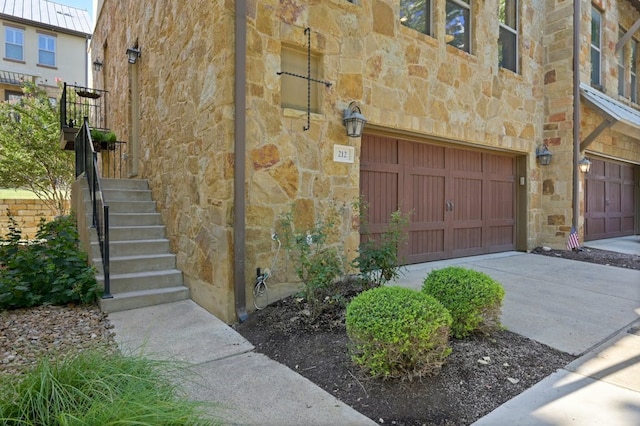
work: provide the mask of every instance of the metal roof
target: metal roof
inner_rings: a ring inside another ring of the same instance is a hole
[[[596,109],[609,120],[614,122],[610,128],[614,130],[634,138],[640,139],[640,111],[633,108],[612,98],[584,83],[580,83],[580,90],[582,98],[592,107]]]
[[[45,0],[0,0],[0,18],[11,21],[18,22],[56,31],[69,33],[85,37],[90,37],[92,32],[92,20],[87,10],[80,9]]]

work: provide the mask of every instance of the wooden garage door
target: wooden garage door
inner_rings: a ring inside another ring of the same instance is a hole
[[[361,194],[369,205],[368,232],[374,236],[383,231],[391,213],[399,208],[406,212],[411,212],[408,243],[400,254],[405,263],[415,263],[433,260],[513,250],[515,235],[515,158],[489,153],[413,142],[378,136],[365,135],[362,140],[361,163]]]
[[[630,235],[634,235],[634,208],[635,204],[634,197],[634,166],[603,159],[592,159],[591,171],[585,177],[585,240],[592,240]]]

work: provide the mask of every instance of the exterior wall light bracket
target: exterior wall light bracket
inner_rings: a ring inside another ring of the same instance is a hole
[[[584,173],[589,173],[591,166],[592,162],[586,157],[583,157],[578,163],[578,167],[581,172]]]
[[[552,154],[550,150],[548,148],[546,144],[540,144],[536,149],[536,157],[541,165],[549,165],[551,160]]]
[[[99,72],[100,72],[103,66],[103,63],[98,59],[96,59],[93,63],[93,67],[94,71]]]
[[[360,109],[355,101],[352,101],[349,105],[347,109],[344,110],[343,123],[346,128],[347,135],[354,138],[361,137],[366,121],[365,117],[362,114]]]
[[[130,64],[134,64],[138,61],[136,60],[141,57],[141,50],[136,43],[133,47],[127,49],[126,54],[127,52],[128,62]]]

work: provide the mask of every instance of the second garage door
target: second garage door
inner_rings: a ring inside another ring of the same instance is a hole
[[[361,163],[361,194],[369,206],[369,232],[374,235],[383,231],[391,213],[399,208],[406,212],[411,212],[408,244],[400,254],[405,263],[416,263],[434,260],[513,250],[515,246],[515,161],[513,157],[478,151],[401,140],[388,137],[365,135],[362,140]]]

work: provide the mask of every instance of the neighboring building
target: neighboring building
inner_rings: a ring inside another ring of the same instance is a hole
[[[397,207],[413,214],[405,257],[409,263],[510,250],[526,251],[540,245],[564,247],[574,223],[581,240],[640,233],[640,115],[637,102],[637,44],[635,32],[640,25],[640,1],[632,0],[579,1],[579,88],[573,82],[573,2],[521,0],[345,0],[163,1],[106,0],[99,2],[97,24],[92,41],[92,56],[105,64],[93,85],[110,92],[109,121],[119,137],[128,141],[125,168],[130,176],[148,179],[194,301],[228,322],[235,321],[239,286],[250,295],[256,268],[269,266],[275,247],[270,237],[280,217],[293,206],[295,222],[303,229],[343,205],[334,241],[349,259],[354,257],[360,240],[357,213],[351,204],[362,194],[371,205],[370,225],[378,230]],[[368,121],[362,138],[346,137],[342,111],[354,100]],[[270,288],[285,295],[294,281],[294,267],[282,258]],[[585,155],[593,161],[590,174],[577,173],[577,162]],[[535,154],[546,146],[553,155],[549,165],[541,165]],[[133,48],[141,52],[135,63],[127,63],[126,51]],[[307,84],[307,71],[314,80]]]
[[[86,86],[88,81],[87,50],[92,31],[92,19],[87,11],[44,0],[0,0],[0,20],[2,24],[2,62],[0,66],[0,100],[12,100],[22,95],[21,86],[24,81],[33,82],[47,89],[52,98],[57,98],[59,94],[56,80],[61,80]]]

